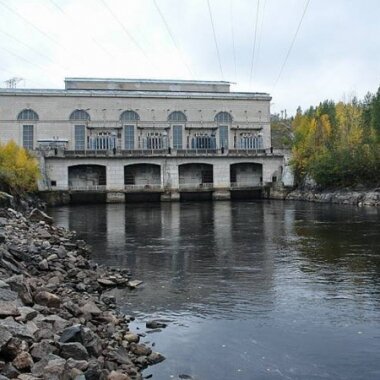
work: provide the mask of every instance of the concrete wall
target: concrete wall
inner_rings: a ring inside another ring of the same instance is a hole
[[[167,157],[133,159],[123,158],[80,158],[64,159],[52,157],[45,158],[45,171],[49,181],[55,181],[57,185],[55,189],[68,190],[68,167],[76,165],[104,165],[106,168],[106,174],[107,190],[112,191],[124,190],[124,166],[136,164],[153,164],[161,166],[161,182],[162,186],[169,190],[178,190],[179,186],[179,165],[186,164],[210,164],[213,168],[213,187],[222,189],[230,187],[230,165],[233,164],[250,162],[262,165],[262,169],[263,184],[271,183],[273,177],[280,171],[283,164],[283,158],[279,156],[266,156],[268,157],[244,158],[245,159],[224,157],[206,158],[199,157],[193,158],[165,158]]]

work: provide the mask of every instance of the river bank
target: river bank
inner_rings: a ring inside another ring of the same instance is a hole
[[[41,379],[84,380],[106,379],[113,380],[143,379],[141,371],[148,366],[164,360],[163,356],[146,345],[139,343],[140,335],[129,330],[128,324],[134,318],[122,314],[118,309],[111,290],[116,287],[135,288],[140,282],[131,280],[129,271],[125,269],[112,269],[98,265],[90,260],[90,248],[83,240],[77,240],[75,234],[63,228],[54,226],[51,218],[37,209],[27,212],[21,212],[2,207],[0,211],[0,379],[15,378],[25,380]]]
[[[380,207],[380,188],[365,190],[351,190],[347,189],[331,190],[301,189],[296,189],[291,191],[277,190],[272,191],[270,195],[270,199],[294,200],[301,201],[305,201],[322,203],[343,204],[359,206],[367,206]]]

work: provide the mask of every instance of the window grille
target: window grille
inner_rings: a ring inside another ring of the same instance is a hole
[[[31,109],[25,109],[19,113],[17,119],[18,120],[24,120],[35,121],[39,120],[39,117],[37,113]]]
[[[219,112],[215,117],[215,122],[217,122],[219,124],[231,124],[232,122],[232,117],[230,113],[226,112]]]
[[[23,128],[23,146],[24,148],[29,150],[33,150],[34,144],[34,126],[32,125],[24,125]]]
[[[73,111],[70,116],[70,120],[73,121],[83,120],[84,121],[88,121],[90,120],[90,116],[89,115],[85,110],[81,110],[77,109],[78,110]]]
[[[182,149],[182,126],[180,125],[174,125],[173,128],[173,148],[176,149]]]
[[[168,121],[171,122],[185,122],[187,121],[187,117],[186,116],[183,112],[179,111],[173,111],[168,117]]]
[[[122,121],[139,121],[140,119],[139,115],[136,112],[131,110],[126,110],[128,111],[125,111],[121,114],[120,119]]]

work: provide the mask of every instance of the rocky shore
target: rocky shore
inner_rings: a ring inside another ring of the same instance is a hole
[[[323,191],[313,190],[295,190],[289,193],[285,197],[286,200],[300,200],[323,203],[345,204],[359,206],[380,206],[380,188],[372,190],[327,190]]]
[[[37,379],[62,380],[96,380],[101,379],[116,380],[143,379],[141,371],[148,366],[163,361],[164,357],[146,345],[139,343],[140,336],[129,330],[128,324],[133,318],[124,315],[118,310],[115,299],[109,292],[113,287],[126,287],[133,288],[138,285],[138,281],[132,281],[128,270],[101,267],[89,259],[90,249],[84,241],[77,240],[74,233],[53,225],[51,218],[37,209],[27,213],[22,213],[10,208],[0,208],[0,380],[7,379],[33,380]]]

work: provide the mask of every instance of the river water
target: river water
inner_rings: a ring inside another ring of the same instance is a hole
[[[74,230],[92,245],[94,258],[97,262],[113,266],[130,268],[135,279],[143,280],[144,284],[134,291],[118,290],[116,295],[123,311],[137,317],[133,328],[145,333],[144,320],[155,318],[169,320],[168,327],[161,332],[149,333],[142,339],[167,357],[165,361],[144,371],[144,375],[152,375],[155,380],[178,379],[229,380],[240,379],[361,379],[365,380],[380,379],[380,210],[373,208],[359,208],[297,202],[257,201],[251,202],[179,203],[69,206],[49,210],[56,223]]]

